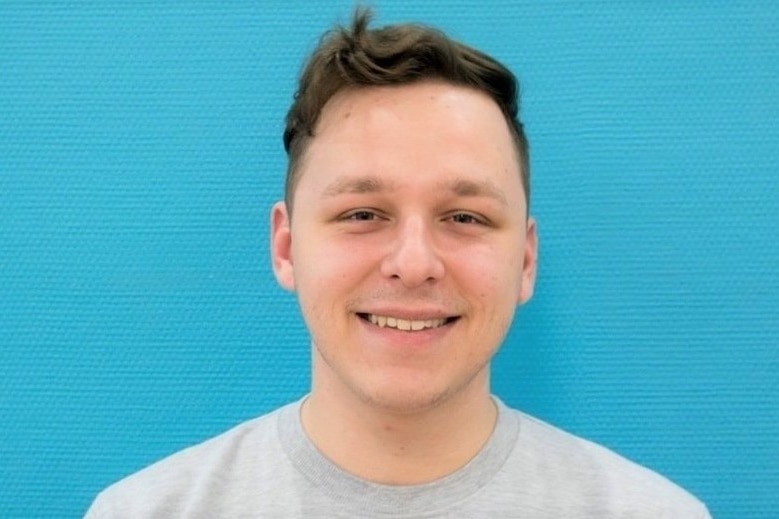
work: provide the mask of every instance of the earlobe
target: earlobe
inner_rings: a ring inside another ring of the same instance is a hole
[[[522,284],[518,296],[518,303],[522,304],[528,301],[532,297],[536,278],[538,250],[538,240],[535,219],[528,217],[527,226],[523,255],[522,276]]]
[[[291,291],[295,289],[293,264],[292,253],[290,219],[286,206],[284,202],[276,202],[272,208],[270,217],[271,225],[271,254],[274,273],[278,283],[284,288]]]

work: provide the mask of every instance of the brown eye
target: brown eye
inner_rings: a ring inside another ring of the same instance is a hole
[[[459,213],[452,216],[452,220],[457,223],[469,224],[480,223],[478,219],[472,215],[465,213]]]
[[[357,211],[349,215],[348,219],[360,221],[369,221],[375,219],[376,215],[369,211]]]

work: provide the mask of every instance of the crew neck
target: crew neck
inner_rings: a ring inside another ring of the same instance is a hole
[[[343,470],[323,455],[305,434],[300,417],[300,409],[304,398],[281,409],[278,416],[278,436],[283,449],[295,468],[319,491],[344,508],[356,514],[365,513],[393,516],[398,514],[409,515],[440,511],[467,499],[488,483],[500,471],[516,444],[519,433],[519,419],[498,399],[493,396],[498,412],[496,424],[488,440],[474,458],[453,473],[428,483],[413,485],[391,485],[376,483],[357,477]]]

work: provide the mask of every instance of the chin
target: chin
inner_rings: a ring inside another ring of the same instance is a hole
[[[394,414],[415,414],[435,409],[450,399],[457,392],[451,388],[443,388],[421,387],[419,383],[406,386],[395,382],[381,388],[373,387],[367,390],[358,392],[362,401],[375,409]]]

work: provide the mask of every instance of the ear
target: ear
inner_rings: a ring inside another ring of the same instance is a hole
[[[537,265],[538,243],[536,224],[535,220],[529,216],[527,226],[524,246],[522,272],[522,282],[518,297],[518,303],[522,304],[528,301],[532,297],[536,278]]]
[[[274,273],[278,283],[284,288],[291,291],[295,290],[291,237],[290,219],[286,206],[284,202],[278,202],[273,205],[270,216],[271,226],[271,254]]]

